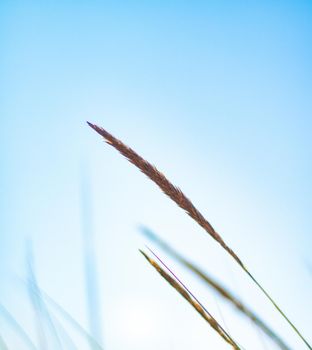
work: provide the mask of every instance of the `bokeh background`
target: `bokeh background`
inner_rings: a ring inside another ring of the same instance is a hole
[[[0,6],[1,44],[1,139],[0,302],[36,344],[42,327],[48,340],[47,349],[90,348],[86,338],[41,295],[44,312],[39,317],[32,304],[38,302],[38,291],[29,291],[28,278],[36,279],[40,289],[58,303],[82,326],[103,343],[104,350],[135,349],[228,349],[226,345],[171,287],[159,277],[139,254],[138,249],[151,244],[140,234],[139,225],[147,226],[226,285],[251,306],[297,350],[305,347],[252,284],[209,236],[167,198],[158,189],[87,126],[86,120],[98,123],[128,144],[153,163],[187,194],[237,253],[307,338],[311,340],[312,310],[311,197],[312,26],[312,3],[308,1],[58,1],[2,0]],[[155,251],[164,258],[215,316],[246,349],[275,349],[274,345],[195,278],[155,247]],[[0,335],[11,349],[28,349],[2,308],[0,315]]]

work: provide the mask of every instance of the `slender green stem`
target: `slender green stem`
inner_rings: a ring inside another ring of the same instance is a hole
[[[243,268],[244,270],[253,281],[260,289],[266,296],[274,306],[287,322],[293,329],[306,345],[310,350],[312,350],[312,348],[311,346],[292,322],[289,319],[276,303],[269,294],[255,278],[248,270],[244,265]]]

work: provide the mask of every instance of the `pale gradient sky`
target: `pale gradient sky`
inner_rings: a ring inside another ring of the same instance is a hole
[[[305,349],[302,344],[228,257],[213,241],[136,169],[102,141],[86,124],[86,120],[99,123],[131,146],[153,163],[187,194],[275,298],[298,327],[311,341],[312,307],[311,240],[312,66],[312,3],[308,1],[110,1],[2,1],[0,5],[1,119],[1,205],[0,235],[1,277],[0,302],[10,310],[35,340],[35,326],[25,287],[15,276],[25,277],[26,239],[32,241],[37,277],[42,288],[88,328],[84,279],[81,194],[83,181],[88,180],[98,269],[105,350],[178,349],[228,349],[223,343],[179,296],[148,267],[137,251],[147,242],[138,234],[138,224],[147,225],[234,290],[251,305],[297,349]],[[256,330],[204,288],[191,276],[168,258],[173,267],[212,312],[247,349],[265,349]],[[0,333],[14,349],[22,349],[15,336],[0,318]],[[275,349],[268,341],[267,349]],[[88,348],[80,342],[79,349]]]

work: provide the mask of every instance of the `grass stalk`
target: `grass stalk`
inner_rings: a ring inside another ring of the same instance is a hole
[[[192,293],[185,286],[173,273],[174,278],[161,267],[155,260],[150,257],[144,252],[140,250],[141,253],[146,259],[156,270],[184,299],[188,301],[188,302],[208,323],[224,340],[236,350],[240,350],[240,348],[231,337],[223,328],[217,321],[204,307]],[[153,254],[162,265],[172,274],[172,272],[153,252]]]
[[[276,303],[273,299],[253,276],[237,255],[224,241],[208,221],[178,187],[174,186],[167,178],[150,163],[143,158],[133,150],[127,146],[122,142],[104,129],[94,124],[87,122],[90,127],[103,137],[106,142],[117,150],[133,164],[138,168],[149,178],[170,198],[192,218],[196,222],[218,243],[223,247],[227,252],[260,289],[280,314],[298,335],[309,349],[312,350],[311,346],[295,326]]]
[[[273,341],[283,350],[290,350],[290,348],[279,335],[278,335],[262,320],[247,306],[240,300],[231,292],[210,276],[200,268],[190,261],[184,257],[169,245],[157,235],[149,229],[145,227],[141,227],[141,232],[149,239],[154,242],[162,249],[177,261],[193,273],[206,284],[231,304],[241,313],[249,319],[258,327]]]

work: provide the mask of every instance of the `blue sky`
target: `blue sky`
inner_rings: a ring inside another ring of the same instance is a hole
[[[142,223],[152,228],[187,255],[200,263],[254,306],[298,349],[304,348],[251,285],[212,240],[135,169],[101,141],[86,125],[85,120],[96,122],[123,140],[156,165],[176,184],[181,187],[276,298],[303,332],[309,334],[312,283],[307,264],[311,264],[311,94],[311,47],[312,7],[309,1],[260,2],[226,1],[215,2],[139,1],[118,2],[82,1],[2,1],[0,6],[1,26],[1,203],[0,269],[2,278],[1,300],[32,333],[32,315],[24,289],[14,278],[25,274],[25,241],[32,240],[39,284],[88,328],[85,300],[82,228],[86,214],[81,203],[83,179],[87,179],[100,288],[101,311],[107,349],[146,349],[149,340],[149,349],[187,349],[195,338],[197,349],[204,349],[210,341],[221,350],[223,343],[207,330],[207,326],[148,267],[136,250],[145,244],[136,227]],[[249,332],[243,331],[234,315],[225,307],[224,314],[231,331],[254,349],[264,347],[261,342],[254,344],[256,332],[248,325]],[[172,263],[202,298],[211,297],[193,278]],[[154,314],[149,330],[136,333],[150,314]],[[179,325],[168,334],[164,319],[170,324],[178,321]],[[217,304],[213,300],[210,307],[217,313]],[[22,300],[23,307],[16,307],[17,300]],[[116,327],[121,318],[126,325]],[[133,330],[129,324],[140,324]]]

